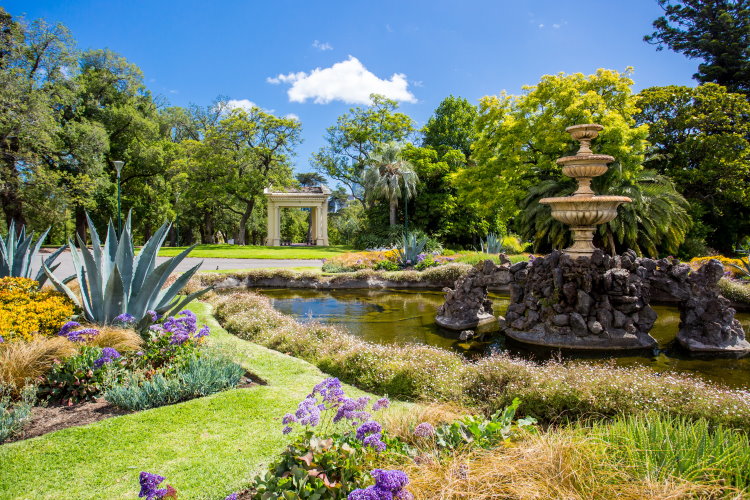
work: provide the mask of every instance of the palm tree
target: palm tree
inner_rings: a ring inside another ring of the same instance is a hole
[[[631,248],[639,254],[655,257],[661,252],[676,253],[692,223],[688,211],[688,202],[676,189],[671,180],[650,170],[640,170],[629,180],[614,168],[599,181],[599,186],[594,190],[603,195],[620,195],[630,197],[634,202],[620,206],[618,217],[606,224],[598,226],[598,234],[604,246],[613,254],[618,250]],[[575,181],[546,180],[534,186],[521,204],[522,213],[520,223],[523,236],[534,241],[535,250],[547,243],[554,248],[565,248],[570,242],[569,228],[551,217],[550,207],[537,203],[540,198],[555,196],[569,196],[575,189]]]
[[[403,195],[405,201],[415,196],[418,177],[413,167],[409,162],[402,159],[401,154],[403,146],[394,142],[389,142],[378,146],[370,156],[368,165],[363,176],[363,182],[368,200],[385,199],[390,202],[390,226],[396,226],[396,213],[399,200]]]

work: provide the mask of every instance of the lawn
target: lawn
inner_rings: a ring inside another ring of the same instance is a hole
[[[351,251],[353,247],[347,246],[285,246],[281,247],[269,246],[245,246],[225,244],[216,244],[212,245],[197,245],[189,255],[190,257],[203,258],[276,259],[321,259],[328,258]],[[188,247],[162,247],[159,252],[159,256],[170,257],[177,255]]]
[[[167,482],[176,487],[180,498],[202,498],[221,499],[242,487],[283,449],[288,439],[281,434],[280,416],[294,408],[325,375],[308,363],[239,339],[223,330],[210,314],[210,306],[196,301],[190,307],[199,316],[199,322],[211,326],[211,343],[229,354],[244,366],[268,382],[267,386],[233,390],[179,404],[108,419],[83,427],[71,428],[24,441],[0,446],[0,498],[48,499],[102,499],[136,498],[138,491],[138,475],[141,470],[167,476]],[[347,394],[360,395],[365,393],[347,386]]]

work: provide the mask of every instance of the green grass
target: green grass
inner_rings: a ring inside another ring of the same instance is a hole
[[[298,246],[273,247],[267,246],[244,246],[224,244],[216,244],[212,245],[197,245],[188,256],[199,258],[229,258],[252,259],[319,259],[328,258],[351,251],[353,247],[345,246],[330,246],[326,247],[312,246],[308,247]],[[170,257],[177,255],[188,247],[162,247],[159,252],[159,256]]]
[[[267,386],[232,390],[179,404],[108,419],[87,426],[67,429],[28,440],[0,446],[0,499],[113,499],[138,497],[138,473],[143,470],[166,476],[168,482],[177,488],[180,498],[209,498],[222,499],[231,492],[240,490],[283,449],[289,439],[281,434],[280,416],[294,408],[325,375],[309,363],[239,339],[223,330],[210,314],[210,306],[195,301],[190,307],[198,316],[200,322],[211,326],[211,342],[255,374],[269,382]],[[347,393],[362,395],[362,391],[347,387]]]

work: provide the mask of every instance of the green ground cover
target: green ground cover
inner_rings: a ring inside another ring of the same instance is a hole
[[[47,499],[105,499],[135,498],[138,491],[138,474],[143,470],[166,476],[169,483],[176,487],[181,498],[221,498],[240,489],[284,448],[287,438],[281,434],[280,416],[292,409],[325,374],[306,362],[237,338],[223,330],[211,315],[208,304],[194,302],[190,307],[198,316],[199,322],[211,326],[211,342],[254,373],[270,383],[266,386],[232,390],[179,404],[108,419],[87,426],[67,429],[28,440],[0,446],[0,498]],[[362,395],[362,391],[347,387],[347,393]]]
[[[282,247],[260,246],[244,246],[225,244],[216,244],[212,245],[197,245],[188,256],[199,258],[236,258],[259,259],[322,259],[352,251],[352,247],[346,246],[286,246]],[[164,257],[173,257],[188,247],[162,247],[158,255]]]

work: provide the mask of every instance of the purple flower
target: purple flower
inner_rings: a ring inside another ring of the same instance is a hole
[[[283,424],[287,425],[291,423],[296,422],[297,420],[295,416],[289,413],[288,413],[283,417],[282,422]]]
[[[426,254],[424,253],[419,253],[417,257],[417,262],[420,263],[424,261],[426,257]]]
[[[388,398],[384,397],[385,398],[378,399],[371,409],[374,411],[378,411],[378,410],[387,408],[390,406],[390,402]]]
[[[341,383],[338,378],[332,377],[324,380],[315,386],[309,397],[318,394],[323,398],[323,402],[335,404],[341,402],[345,397],[344,392],[341,386]]]
[[[160,315],[155,311],[154,310],[151,310],[147,311],[147,313],[151,318],[152,322],[156,322],[160,319]]]
[[[95,359],[94,366],[95,368],[99,368],[105,364],[108,364],[122,356],[115,348],[107,347],[102,350],[102,356],[96,360]]]
[[[209,335],[210,331],[209,327],[207,325],[203,325],[203,326],[194,336],[195,339],[201,338]]]
[[[181,345],[190,339],[189,333],[182,331],[178,331],[173,333],[170,340],[170,345]]]
[[[135,317],[127,313],[123,313],[114,318],[113,322],[116,323],[125,323],[123,324],[131,323],[135,321]]]
[[[414,430],[413,434],[418,437],[430,437],[435,434],[435,430],[433,426],[427,422],[423,422],[416,426]]]
[[[237,493],[233,493],[229,495],[223,500],[236,500],[238,499],[238,495]]]
[[[5,342],[3,337],[0,335],[0,343],[4,343]]]
[[[145,497],[148,500],[153,500],[162,498],[168,491],[168,488],[158,489],[159,484],[164,481],[165,477],[145,472],[141,472],[139,478],[141,489],[139,493],[139,498]]]
[[[282,433],[286,435],[287,434],[288,434],[293,430],[292,427],[288,426],[287,426],[283,428]]]
[[[363,443],[364,446],[373,448],[380,453],[386,449],[386,445],[381,439],[382,435],[378,433],[379,434],[373,434],[368,436],[364,438]]]
[[[95,336],[99,334],[99,330],[91,328],[86,328],[75,331],[68,331],[66,336],[70,341],[77,342],[83,342],[87,340],[87,337],[90,338]]]
[[[404,472],[397,470],[388,470],[376,469],[370,472],[376,482],[376,484],[365,489],[360,489],[352,491],[347,498],[349,500],[394,500],[392,499],[407,500],[413,498],[411,494],[403,489],[408,483],[408,477]]]
[[[367,435],[381,433],[382,429],[381,425],[375,421],[368,421],[359,426],[356,431],[356,438],[360,440],[360,441],[364,440]]]
[[[63,336],[67,336],[69,332],[76,328],[80,327],[82,325],[79,323],[74,321],[70,321],[66,323],[65,323],[61,329],[58,333],[58,335]]]

